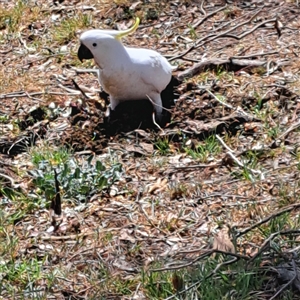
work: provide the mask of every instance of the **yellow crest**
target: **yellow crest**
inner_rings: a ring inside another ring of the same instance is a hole
[[[135,21],[135,24],[130,28],[125,30],[119,31],[118,32],[115,37],[117,40],[121,40],[121,38],[134,32],[135,32],[139,25],[140,21],[141,20],[137,17]]]

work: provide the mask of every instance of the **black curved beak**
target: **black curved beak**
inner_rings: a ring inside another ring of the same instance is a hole
[[[85,45],[81,44],[78,50],[77,56],[82,63],[83,59],[90,59],[94,58],[92,53],[91,52]]]

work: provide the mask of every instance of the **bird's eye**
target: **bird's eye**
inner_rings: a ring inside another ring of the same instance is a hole
[[[97,43],[94,43],[92,44],[94,48],[95,47],[97,46]]]

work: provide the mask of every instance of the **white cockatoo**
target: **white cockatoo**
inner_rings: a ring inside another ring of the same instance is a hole
[[[135,24],[131,28],[122,31],[112,30],[101,30],[95,29],[84,32],[80,37],[80,46],[78,50],[78,57],[81,61],[94,58],[95,62],[99,68],[99,81],[104,91],[109,94],[111,110],[114,110],[119,103],[124,101],[133,100],[149,99],[152,101],[158,120],[161,119],[163,107],[162,106],[161,93],[171,81],[173,68],[169,63],[166,58],[157,52],[149,49],[125,47],[121,42],[121,38],[133,32],[138,28],[139,22],[139,18],[137,18]]]

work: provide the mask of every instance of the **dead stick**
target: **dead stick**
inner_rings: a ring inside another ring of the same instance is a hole
[[[300,203],[292,205],[285,209],[270,215],[270,216],[267,217],[249,227],[243,230],[238,232],[236,235],[237,238],[243,235],[265,223],[272,219],[281,215],[287,212],[289,212],[295,209],[300,207]]]
[[[261,56],[265,56],[274,54],[278,54],[278,51],[269,51],[271,52],[261,53],[256,53],[250,54],[246,56],[231,56],[230,59],[248,59],[254,57]]]

